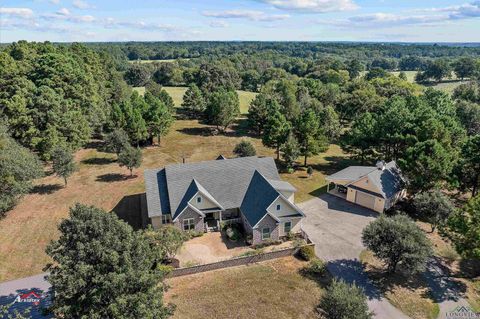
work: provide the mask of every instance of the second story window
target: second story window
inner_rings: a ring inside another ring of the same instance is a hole
[[[202,201],[202,200],[201,196],[198,196],[197,199],[197,203],[201,203]]]
[[[278,211],[282,210],[281,209],[281,205],[279,204],[277,204],[276,209]]]

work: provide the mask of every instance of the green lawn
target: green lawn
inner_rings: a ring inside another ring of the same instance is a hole
[[[257,93],[240,90],[236,90],[239,96],[241,114],[247,114],[248,112],[249,106],[251,102],[255,97]],[[182,103],[184,95],[188,87],[163,87],[170,95],[173,99],[176,107],[180,107]],[[145,87],[134,87],[133,89],[137,91],[142,95],[145,93]]]

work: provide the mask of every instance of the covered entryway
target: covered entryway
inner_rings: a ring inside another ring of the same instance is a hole
[[[374,210],[375,204],[375,196],[362,192],[357,190],[356,193],[355,199],[355,203],[361,206],[366,207],[370,209]]]

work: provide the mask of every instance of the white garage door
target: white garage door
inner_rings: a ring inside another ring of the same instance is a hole
[[[357,204],[371,209],[374,210],[375,201],[375,197],[371,195],[358,191],[356,191],[356,194],[355,203],[358,203]]]

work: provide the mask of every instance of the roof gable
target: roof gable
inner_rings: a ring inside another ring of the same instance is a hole
[[[400,169],[397,165],[395,161],[391,161],[384,166],[386,167],[382,170],[380,169],[376,169],[368,174],[368,177],[372,182],[379,190],[381,195],[385,198],[390,198],[405,187],[405,181],[403,177],[402,173]]]
[[[253,175],[241,205],[240,209],[248,221],[250,225],[255,226],[267,213],[267,209],[275,199],[279,197],[280,195],[268,181],[256,170]]]

